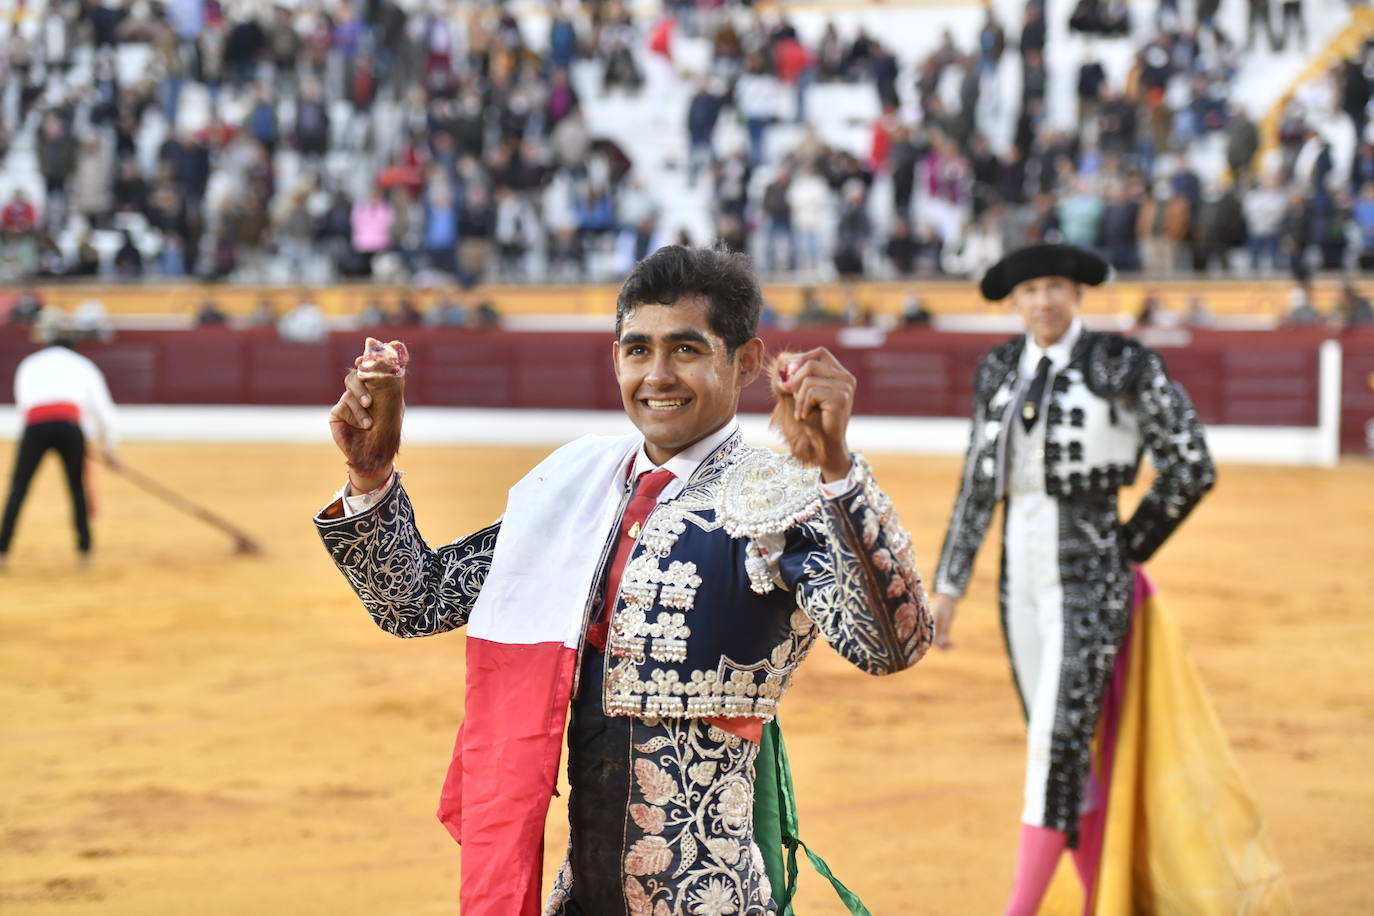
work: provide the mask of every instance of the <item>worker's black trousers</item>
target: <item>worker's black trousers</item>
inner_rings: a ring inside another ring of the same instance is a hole
[[[33,476],[45,453],[51,449],[57,451],[65,469],[73,506],[73,520],[77,535],[77,547],[83,554],[91,550],[91,541],[84,477],[85,440],[80,425],[65,421],[35,423],[26,427],[20,443],[0,531],[0,555],[8,552],[18,517]]]

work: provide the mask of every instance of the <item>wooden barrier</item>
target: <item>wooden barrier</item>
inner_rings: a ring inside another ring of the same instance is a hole
[[[82,347],[104,370],[117,402],[147,404],[327,405],[336,400],[341,378],[358,352],[363,332],[335,332],[319,345],[282,342],[272,330],[243,331],[213,328],[190,331],[129,331],[110,342]],[[415,365],[407,384],[407,403],[439,406],[607,410],[620,409],[620,395],[610,372],[612,340],[606,333],[574,333],[407,329],[404,334]],[[1292,329],[1280,332],[1192,332],[1185,345],[1160,347],[1172,374],[1188,388],[1205,423],[1226,425],[1314,427],[1318,422],[1318,347],[1328,335],[1320,329]],[[970,412],[972,375],[981,356],[1004,336],[983,334],[956,334],[917,329],[890,332],[878,346],[859,345],[835,328],[764,333],[771,350],[828,346],[858,378],[857,414],[960,418]],[[1351,451],[1364,451],[1365,424],[1374,419],[1374,328],[1344,335],[1343,447]],[[12,400],[13,367],[35,347],[18,328],[0,332],[0,400]],[[744,392],[742,410],[764,412],[770,408],[767,387],[760,382]],[[373,331],[395,336],[396,328]]]

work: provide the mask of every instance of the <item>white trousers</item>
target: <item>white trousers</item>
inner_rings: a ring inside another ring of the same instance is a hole
[[[1028,719],[1028,745],[1022,823],[1044,826],[1046,793],[1049,777],[1052,734],[1056,720],[1064,643],[1063,594],[1060,577],[1058,500],[1043,493],[1018,493],[1007,500],[1005,545],[1006,635],[1015,676]]]

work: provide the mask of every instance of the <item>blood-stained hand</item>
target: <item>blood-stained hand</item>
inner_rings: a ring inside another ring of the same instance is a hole
[[[347,373],[344,380],[344,391],[330,413],[330,427],[335,443],[347,459],[350,481],[355,489],[366,492],[384,484],[392,473],[394,457],[399,447],[401,425],[404,412],[404,381],[409,355],[405,345],[398,340],[385,344],[369,336],[366,341],[364,353],[355,360],[355,368]]]
[[[821,347],[799,354],[781,354],[775,365],[775,388],[780,393],[779,408],[773,416],[796,458],[806,464],[818,466],[826,482],[842,479],[850,472],[852,461],[846,437],[856,386],[855,378],[826,348]],[[791,396],[791,416],[786,415],[787,402],[782,394]]]

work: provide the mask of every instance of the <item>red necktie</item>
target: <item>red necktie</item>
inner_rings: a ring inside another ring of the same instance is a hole
[[[587,642],[603,652],[608,638],[610,607],[616,599],[620,580],[644,521],[656,505],[658,496],[674,476],[671,472],[661,469],[640,475],[633,495],[627,504],[621,520],[613,557],[606,579],[606,588],[598,617],[587,629]],[[762,719],[737,717],[709,717],[703,721],[757,744],[761,741]]]
[[[606,588],[598,617],[588,629],[587,640],[599,650],[604,650],[608,632],[610,608],[616,598],[621,577],[644,522],[657,504],[658,497],[667,484],[674,479],[673,473],[665,469],[642,473],[636,483],[635,489],[622,514],[611,563],[606,576]]]

